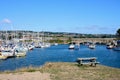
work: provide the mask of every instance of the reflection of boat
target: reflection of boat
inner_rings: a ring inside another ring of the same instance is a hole
[[[75,47],[74,43],[73,45],[72,43],[69,47],[69,49],[74,49]]]

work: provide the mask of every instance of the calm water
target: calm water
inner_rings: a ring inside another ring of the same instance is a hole
[[[10,58],[6,60],[1,60],[0,63],[0,71],[9,70],[13,70],[23,67],[33,66],[38,67],[36,66],[41,66],[47,62],[75,62],[77,58],[82,57],[95,57],[99,58],[96,60],[100,62],[100,64],[113,67],[120,68],[120,51],[115,51],[108,49],[106,49],[106,46],[102,45],[98,45],[97,44],[96,49],[89,49],[87,46],[81,45],[79,50],[70,50],[68,49],[68,45],[59,45],[57,46],[52,46],[49,48],[43,48],[45,49],[40,48],[36,48],[32,51],[28,51],[27,55],[26,57],[16,58]]]

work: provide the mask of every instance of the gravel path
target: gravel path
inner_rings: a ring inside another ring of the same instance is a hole
[[[0,74],[0,80],[50,80],[50,74],[48,73],[43,73],[36,71],[38,72],[28,72],[16,73],[2,74]]]

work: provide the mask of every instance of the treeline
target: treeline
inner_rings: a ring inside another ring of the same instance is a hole
[[[7,31],[7,34],[12,35],[10,34],[15,34],[19,37],[20,37],[24,34],[25,35],[34,35],[32,34],[37,35],[38,35],[38,32],[40,36],[43,35],[41,36],[48,37],[66,37],[79,38],[114,38],[117,36],[114,34],[88,34],[74,33],[60,32],[49,32],[43,31],[39,32],[31,31],[18,30],[16,31]],[[0,33],[3,37],[5,35],[6,31],[0,31]]]

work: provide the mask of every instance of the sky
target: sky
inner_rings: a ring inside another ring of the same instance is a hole
[[[61,32],[71,32],[89,34],[115,34],[116,32],[120,27],[120,0],[0,0],[0,30],[23,30],[42,31]]]

